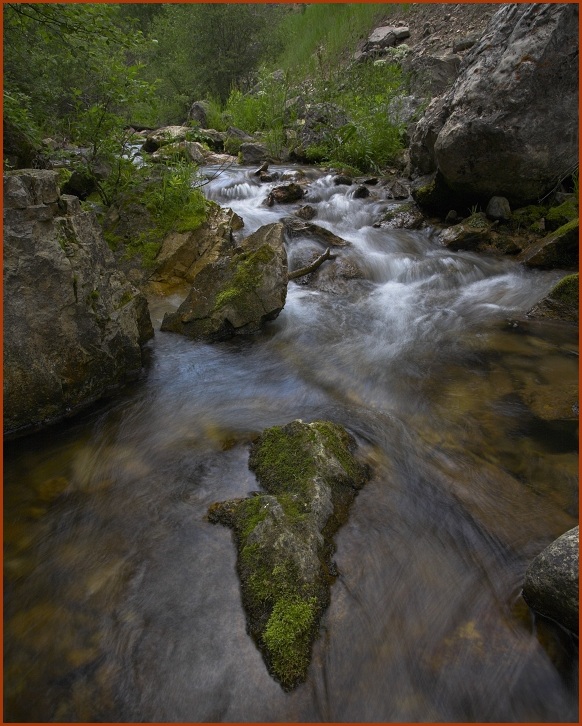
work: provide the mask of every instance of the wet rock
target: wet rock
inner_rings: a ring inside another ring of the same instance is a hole
[[[410,196],[409,188],[399,181],[395,180],[386,187],[386,198],[389,199],[401,200],[406,199]]]
[[[271,156],[266,145],[253,142],[243,142],[240,147],[240,156],[242,164],[255,164],[270,160]]]
[[[262,653],[269,670],[285,690],[290,690],[305,680],[310,661],[312,644],[317,636],[320,619],[329,602],[329,584],[332,578],[333,534],[346,519],[351,502],[368,477],[370,472],[354,457],[355,441],[342,427],[327,421],[318,421],[308,424],[299,420],[282,427],[276,426],[264,431],[252,447],[249,464],[265,492],[252,497],[213,504],[209,510],[209,520],[234,529],[238,553],[238,570],[249,630]]]
[[[413,203],[399,205],[386,212],[381,219],[376,222],[373,226],[378,228],[415,229],[420,229],[424,222],[424,216],[420,209]]]
[[[354,190],[353,195],[353,199],[362,199],[370,197],[370,191],[365,185],[360,185]]]
[[[314,218],[317,214],[317,210],[313,206],[309,205],[304,205],[298,209],[295,213],[295,215],[304,220],[310,220]]]
[[[167,235],[155,260],[156,266],[148,281],[147,290],[155,294],[168,294],[182,287],[187,283],[192,284],[203,267],[217,260],[234,248],[233,232],[240,230],[244,225],[242,218],[228,208],[223,208],[211,202],[208,208],[207,217],[203,224],[195,230],[183,233],[173,232]]]
[[[291,203],[299,200],[303,198],[305,194],[304,188],[298,184],[294,183],[274,187],[264,202],[267,206],[271,206],[275,203]]]
[[[351,244],[320,225],[299,220],[292,217],[286,217],[281,220],[286,232],[290,238],[301,236],[306,236],[317,240],[326,246],[342,247]]]
[[[574,322],[578,322],[579,316],[579,275],[578,273],[564,277],[549,293],[549,294],[533,307],[527,314],[528,317],[537,318],[556,319]]]
[[[5,433],[13,433],[35,428],[60,419],[95,401],[113,389],[137,377],[142,369],[142,344],[153,335],[146,299],[115,266],[115,262],[92,212],[84,212],[69,198],[60,198],[56,171],[21,170],[6,174],[4,184],[4,399]]]
[[[556,621],[569,630],[578,633],[579,593],[578,587],[579,567],[579,527],[575,527],[550,544],[531,564],[526,573],[523,591],[524,598],[531,608],[542,615]]]
[[[511,217],[511,209],[508,200],[504,197],[493,196],[489,201],[486,208],[486,214],[489,219],[504,221],[509,221]]]
[[[351,186],[353,183],[353,179],[350,177],[346,175],[338,175],[333,178],[333,181],[334,185],[344,185]]]
[[[446,229],[439,236],[439,240],[442,245],[448,248],[456,251],[461,249],[478,250],[488,245],[491,239],[490,232],[491,228],[491,224],[483,213],[475,213],[465,220]]]
[[[546,236],[541,240],[532,244],[518,257],[518,261],[522,262],[528,266],[546,269],[553,268],[569,269],[578,267],[579,251],[579,224],[577,218]]]
[[[542,197],[554,188],[557,180],[568,176],[578,157],[578,70],[575,49],[577,45],[578,9],[576,5],[528,4],[509,4],[502,7],[492,19],[484,36],[467,54],[462,72],[452,88],[430,106],[418,125],[411,143],[411,164],[416,173],[426,173],[437,168],[451,189],[480,197],[505,196],[514,207]]]
[[[200,268],[193,277],[193,285],[188,295],[176,312],[164,315],[161,330],[176,332],[194,339],[221,340],[237,335],[257,333],[265,323],[277,317],[285,304],[287,288],[287,260],[282,224],[272,224],[263,226],[227,255],[222,255]]]

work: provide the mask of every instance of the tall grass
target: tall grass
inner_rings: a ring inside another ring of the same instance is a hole
[[[407,5],[401,4],[385,4],[364,3],[360,4],[312,4],[307,6],[300,12],[291,13],[284,18],[279,26],[278,33],[284,50],[277,60],[277,66],[300,76],[311,75],[318,72],[323,72],[341,60],[347,49],[354,50],[358,41],[365,38],[373,27],[381,20],[404,10]]]

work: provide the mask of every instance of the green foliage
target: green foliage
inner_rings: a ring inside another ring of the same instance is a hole
[[[291,13],[284,17],[277,31],[278,39],[283,51],[277,61],[279,67],[291,71],[301,77],[328,78],[336,73],[339,62],[346,51],[353,51],[359,39],[363,39],[381,18],[389,16],[395,8],[382,4],[364,3],[360,4],[315,4],[303,6],[301,11]]]

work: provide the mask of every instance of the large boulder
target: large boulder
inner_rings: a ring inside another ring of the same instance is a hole
[[[579,527],[577,526],[564,534],[553,542],[533,560],[526,573],[523,594],[524,598],[531,608],[542,615],[556,621],[569,630],[578,633],[579,595],[578,579],[579,575]]]
[[[328,421],[308,423],[298,420],[281,427],[275,426],[264,431],[252,446],[249,463],[264,491],[248,498],[232,500],[211,505],[208,520],[234,529],[239,554],[238,569],[249,630],[261,651],[271,674],[289,691],[306,679],[312,644],[317,636],[321,617],[329,602],[330,583],[337,573],[331,560],[333,534],[346,519],[350,504],[369,476],[368,468],[355,458],[356,441],[340,426]]]
[[[265,161],[269,161],[271,157],[268,147],[266,145],[259,143],[246,141],[240,145],[240,159],[242,164],[259,164]]]
[[[155,268],[149,279],[147,287],[149,292],[156,294],[169,294],[187,284],[192,284],[203,267],[215,262],[234,248],[233,232],[240,230],[244,225],[242,218],[228,208],[223,208],[211,201],[208,206],[207,216],[203,224],[195,230],[182,233],[173,231],[164,239],[162,246],[155,259]]]
[[[93,402],[111,390],[139,375],[143,363],[141,346],[153,333],[146,300],[115,267],[114,259],[92,212],[83,212],[76,197],[60,194],[55,170],[21,170],[4,176],[4,427],[7,434],[30,430],[60,419]]]
[[[506,4],[495,14],[482,40],[468,52],[458,79],[450,90],[430,105],[415,132],[410,147],[411,167],[414,173],[427,173],[438,168],[449,187],[456,191],[487,199],[494,195],[506,196],[512,206],[518,206],[542,197],[575,168],[578,156],[578,8],[576,4],[528,4]]]
[[[276,318],[284,306],[287,292],[287,260],[283,225],[277,223],[263,226],[230,252],[205,265],[195,274],[192,287],[187,297],[175,313],[165,314],[161,330],[176,332],[195,339],[219,340],[230,338],[235,335],[258,333],[266,321]]]
[[[172,143],[180,142],[186,140],[187,136],[193,131],[189,126],[166,126],[151,132],[147,135],[146,140],[143,145],[143,150],[147,152],[154,152],[163,146]]]
[[[206,128],[207,124],[207,116],[209,108],[208,102],[204,101],[194,101],[190,107],[187,118],[188,122],[193,122],[202,128]]]

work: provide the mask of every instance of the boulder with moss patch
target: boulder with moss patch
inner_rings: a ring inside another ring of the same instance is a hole
[[[341,426],[323,420],[308,424],[298,420],[282,427],[276,426],[264,431],[252,447],[249,463],[264,491],[248,498],[213,504],[209,511],[209,520],[234,529],[238,552],[238,570],[249,631],[262,653],[269,670],[285,690],[290,690],[305,680],[310,661],[312,645],[317,636],[320,619],[329,602],[330,584],[335,577],[331,558],[334,548],[332,536],[346,519],[350,504],[369,476],[368,468],[354,457],[355,441]]]
[[[547,296],[545,297],[528,312],[527,317],[556,319],[574,322],[578,322],[579,316],[579,274],[577,273],[565,277],[557,283]]]
[[[162,330],[176,332],[192,338],[214,340],[226,339],[234,335],[258,333],[266,321],[275,319],[284,307],[287,289],[287,260],[283,225],[277,223],[263,226],[253,234],[241,242],[240,247],[234,247],[225,254],[196,270],[192,280],[192,287],[187,297],[175,313],[166,314],[162,323]]]
[[[569,269],[578,267],[579,253],[579,226],[578,217],[570,222],[562,226],[539,241],[532,244],[522,253],[518,259],[529,267],[548,269],[554,268]]]

